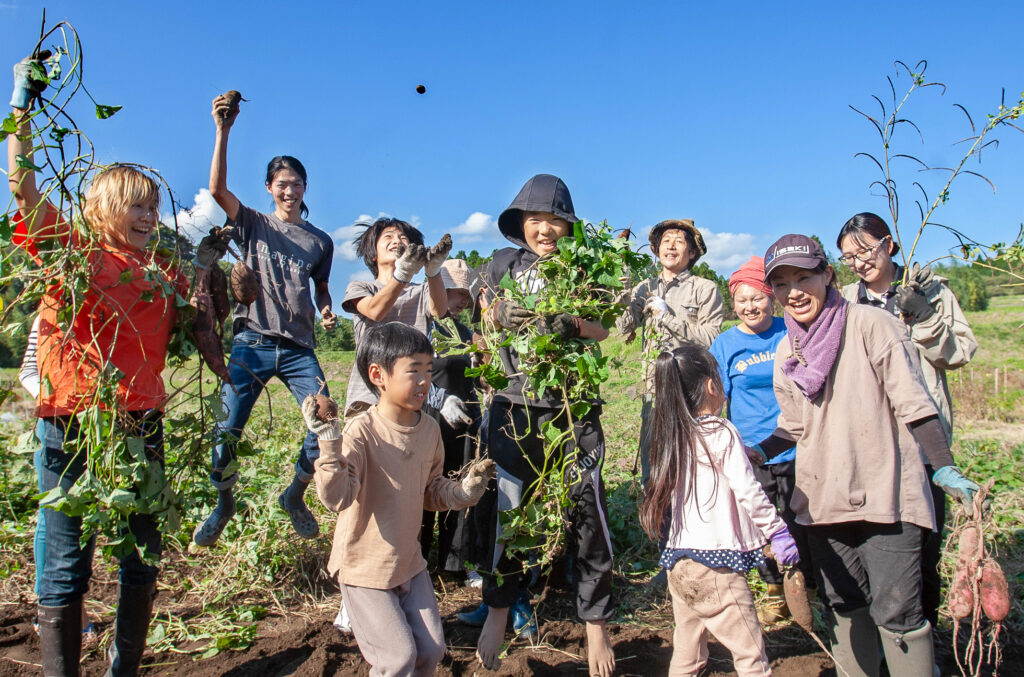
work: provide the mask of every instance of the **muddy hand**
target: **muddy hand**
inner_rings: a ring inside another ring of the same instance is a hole
[[[447,259],[452,247],[452,241],[449,234],[445,234],[438,243],[429,249],[425,266],[425,275],[428,277],[434,277],[439,274],[443,263]]]

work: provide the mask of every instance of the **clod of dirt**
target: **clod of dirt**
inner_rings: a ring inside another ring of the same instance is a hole
[[[330,397],[322,395],[315,395],[316,405],[316,410],[315,415],[321,421],[326,422],[338,420],[338,407],[336,402]]]
[[[424,94],[426,90],[426,89],[424,85],[421,84],[416,86],[416,92],[420,94]]]
[[[257,299],[258,291],[258,284],[253,270],[246,264],[242,261],[238,261],[232,267],[230,275],[230,285],[232,296],[237,304],[248,305]]]

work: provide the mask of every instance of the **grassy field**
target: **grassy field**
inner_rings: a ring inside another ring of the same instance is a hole
[[[336,603],[336,585],[323,573],[330,537],[304,542],[294,537],[286,515],[277,507],[276,496],[288,484],[304,428],[298,408],[283,385],[274,381],[256,409],[246,434],[260,454],[243,459],[238,492],[241,508],[216,547],[199,553],[189,550],[191,530],[214,506],[215,494],[205,478],[206,457],[187,459],[197,470],[183,488],[187,511],[181,530],[167,537],[160,612],[149,640],[153,649],[211,656],[226,650],[244,648],[256,638],[258,620],[271,612],[321,614]],[[988,311],[967,314],[981,346],[972,364],[950,378],[956,409],[956,456],[967,473],[979,481],[994,477],[993,536],[1014,593],[1007,637],[1020,636],[1024,625],[1024,403],[1024,354],[1020,337],[1024,327],[1024,297],[996,297]],[[655,549],[639,529],[636,514],[636,484],[632,473],[639,431],[640,367],[638,347],[613,338],[606,342],[606,351],[619,362],[602,394],[606,401],[603,418],[608,450],[605,472],[617,566],[617,623],[665,623],[668,611],[663,602],[646,595],[642,584],[655,572]],[[22,438],[31,429],[30,404],[18,395],[5,403],[0,427],[0,600],[33,600],[32,535],[35,523],[32,445]],[[354,356],[349,351],[320,354],[331,392],[340,399],[344,394]],[[97,617],[110,619],[112,595],[91,595],[87,607]],[[97,557],[96,580],[109,583],[116,578],[115,564]],[[333,520],[311,495],[308,502],[320,519],[325,535],[333,529]],[[761,584],[752,578],[752,586],[759,592]]]

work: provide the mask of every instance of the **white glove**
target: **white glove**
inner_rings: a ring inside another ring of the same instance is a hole
[[[649,313],[655,315],[659,315],[663,313],[668,313],[669,309],[667,304],[664,299],[658,296],[650,296],[645,307],[645,313]]]
[[[451,426],[461,425],[465,426],[470,424],[472,420],[468,413],[465,403],[459,398],[453,395],[448,395],[445,399],[440,410],[441,415],[447,423]]]
[[[445,234],[438,243],[428,250],[424,271],[427,278],[434,277],[439,274],[443,263],[447,259],[452,247],[452,241],[449,234]]]
[[[496,464],[491,458],[477,460],[471,467],[455,492],[457,498],[464,503],[473,504],[477,503],[485,491],[490,480],[496,473]]]
[[[424,246],[415,244],[409,244],[400,252],[395,264],[395,268],[393,277],[400,282],[405,283],[409,283],[416,274],[423,268],[427,261],[427,251]]]
[[[317,396],[309,395],[302,401],[301,410],[308,429],[316,435],[319,440],[338,440],[341,436],[340,420],[337,416],[337,406],[333,399],[327,398],[333,406],[333,411],[324,415],[330,417],[325,422],[318,417]]]

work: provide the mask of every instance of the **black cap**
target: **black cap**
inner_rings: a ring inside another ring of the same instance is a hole
[[[787,234],[780,238],[768,248],[764,256],[765,274],[765,282],[769,279],[771,272],[781,266],[792,266],[805,269],[814,269],[827,260],[822,247],[813,239],[807,236],[799,234]]]

